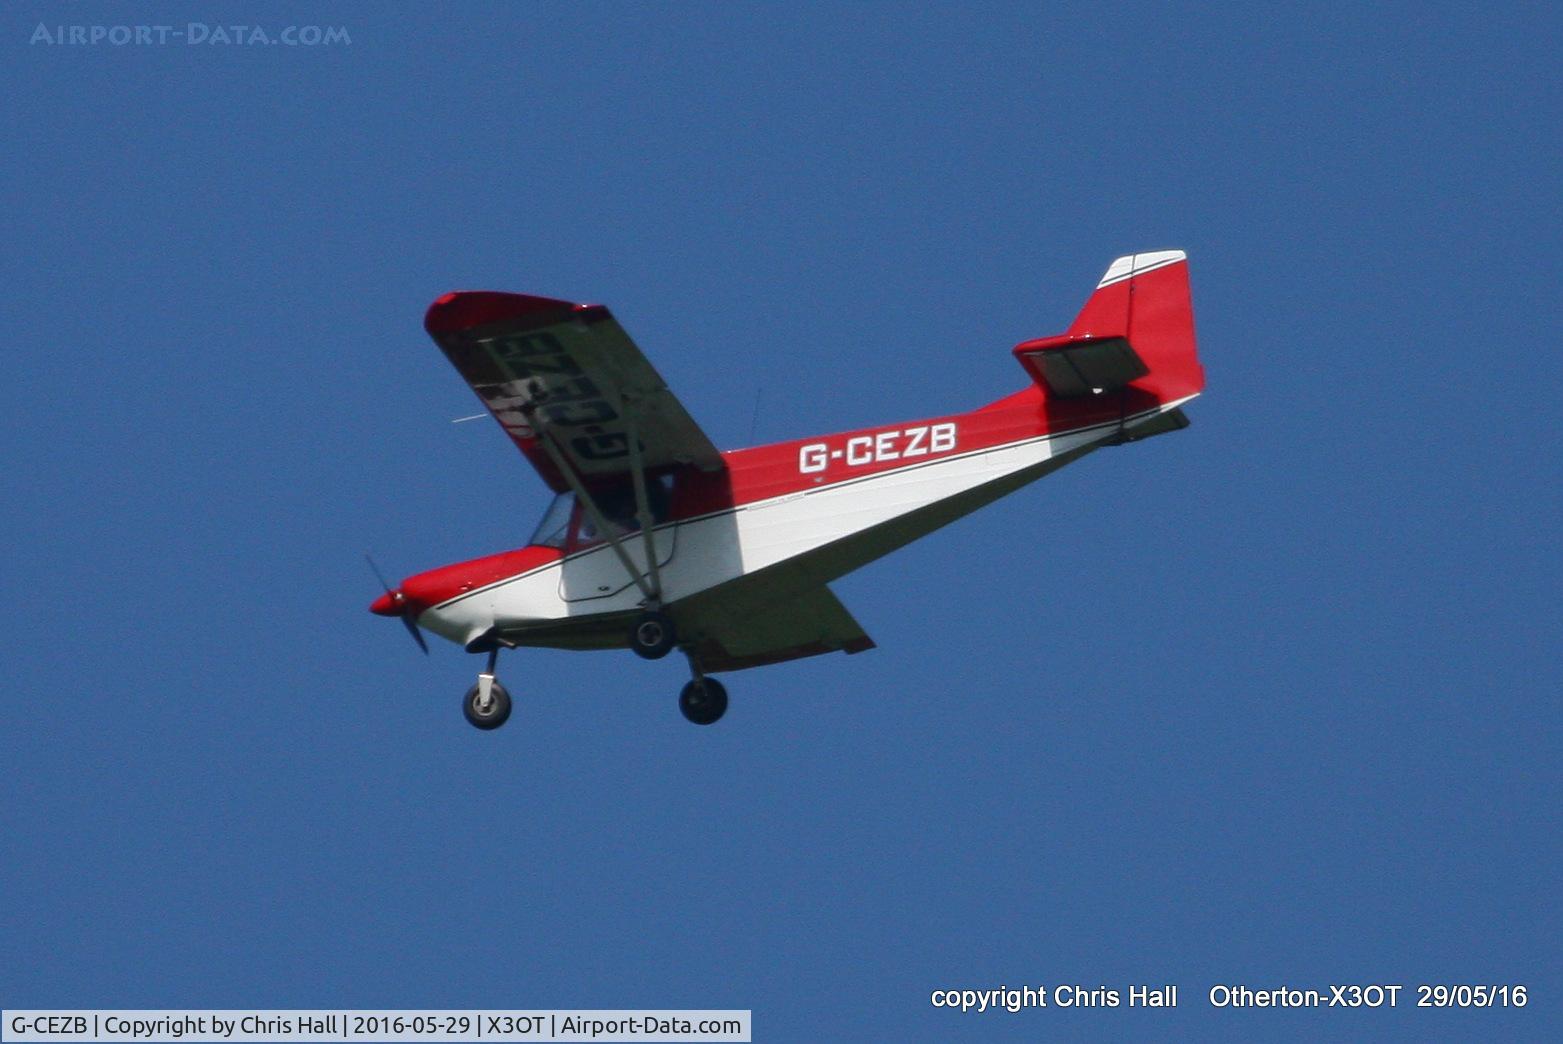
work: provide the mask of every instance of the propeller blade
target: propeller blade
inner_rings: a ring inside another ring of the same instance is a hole
[[[429,649],[419,627],[410,613],[404,613],[401,617],[403,623],[415,642],[425,655],[429,655]]]
[[[394,594],[393,589],[370,555],[365,553],[365,559],[376,578],[388,594]]]

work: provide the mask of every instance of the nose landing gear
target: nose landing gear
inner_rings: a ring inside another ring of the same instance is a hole
[[[489,651],[486,671],[479,674],[477,682],[469,689],[463,700],[463,712],[469,723],[475,727],[486,731],[498,728],[508,720],[512,709],[512,702],[508,691],[495,679],[498,651],[497,646]]]

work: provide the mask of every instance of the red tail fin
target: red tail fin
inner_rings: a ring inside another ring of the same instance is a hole
[[[1013,351],[1051,400],[1080,398],[1128,387],[1166,404],[1198,394],[1204,387],[1204,374],[1197,357],[1186,255],[1179,250],[1130,255],[1114,261],[1066,334],[1022,343]]]

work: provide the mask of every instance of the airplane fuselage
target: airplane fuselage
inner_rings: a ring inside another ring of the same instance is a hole
[[[671,517],[650,529],[664,604],[674,613],[691,597],[786,564],[795,566],[799,586],[832,580],[1003,496],[1186,402],[1141,401],[1129,415],[1117,398],[1059,417],[1035,387],[975,411],[930,420],[792,441],[724,453],[725,473],[684,472],[671,476]],[[417,624],[456,643],[476,649],[497,636],[504,644],[596,649],[624,645],[624,620],[641,610],[646,598],[612,545],[600,541],[584,547],[535,545],[418,574],[404,582],[401,590],[418,605]],[[650,575],[645,537],[636,530],[622,535],[620,547],[641,574]]]

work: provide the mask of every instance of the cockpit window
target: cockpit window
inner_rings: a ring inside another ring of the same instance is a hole
[[[573,551],[603,540],[589,512],[580,507],[573,493],[562,493],[555,498],[535,530],[529,543]],[[633,485],[627,482],[593,491],[593,497],[604,518],[612,525],[617,536],[638,532]],[[672,481],[669,475],[647,481],[647,497],[653,520],[658,523],[666,521],[669,515]]]
[[[535,545],[565,548],[568,539],[575,499],[573,494],[565,493],[557,496],[552,502],[539,523],[529,543]]]
[[[611,524],[619,534],[638,531],[639,523],[636,512],[633,488],[627,484],[594,491],[593,496],[597,506],[603,517]],[[595,526],[589,512],[582,511],[581,537],[585,540],[594,539]]]

